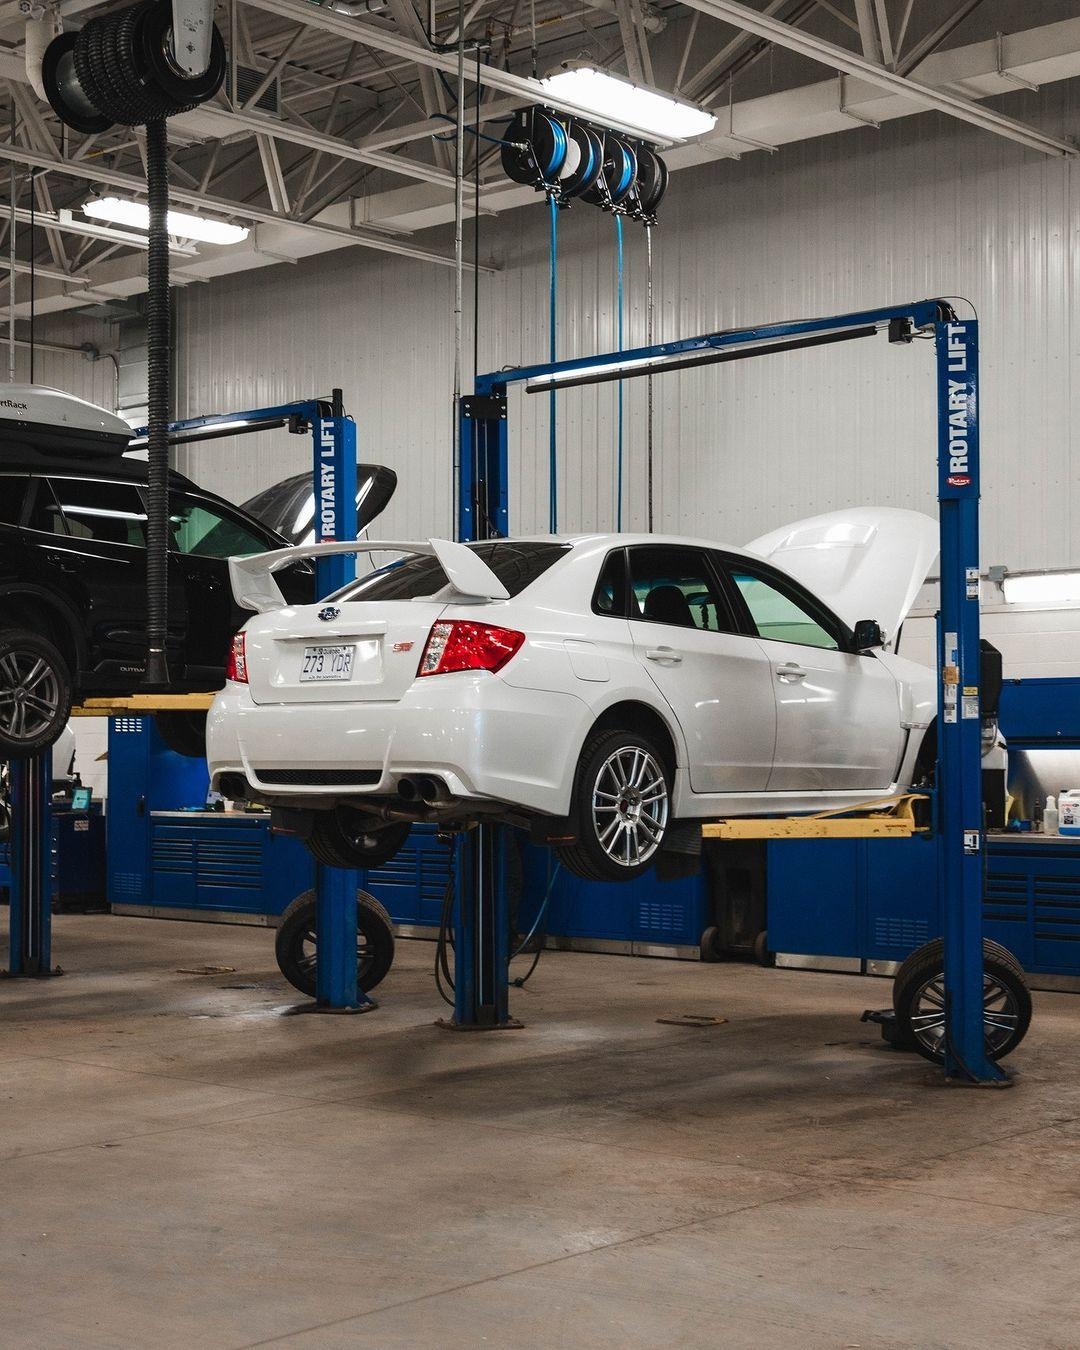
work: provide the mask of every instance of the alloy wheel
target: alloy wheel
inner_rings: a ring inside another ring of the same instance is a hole
[[[0,655],[0,730],[12,742],[31,742],[51,728],[58,717],[61,704],[61,688],[57,673],[44,658],[30,651],[15,649]]]
[[[598,842],[607,856],[621,867],[636,867],[645,862],[657,851],[664,835],[669,815],[669,794],[664,771],[656,758],[642,747],[627,746],[615,750],[602,764],[596,778],[591,799],[592,824]]]
[[[921,985],[912,1001],[911,1030],[924,1048],[935,1058],[943,1058],[945,1051],[945,1034],[946,1000],[943,974],[939,973]],[[1020,1020],[1020,1009],[1014,991],[989,974],[984,973],[983,984],[984,1031],[987,1053],[992,1057],[1015,1036]]]
[[[298,969],[314,978],[317,965],[317,934],[313,925],[301,934],[296,964]],[[369,940],[362,931],[358,931],[357,944],[358,973],[364,972],[364,963],[370,960]]]

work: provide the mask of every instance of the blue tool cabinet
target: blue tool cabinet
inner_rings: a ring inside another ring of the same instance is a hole
[[[517,926],[524,932],[550,884],[551,896],[546,928],[551,936],[589,942],[697,947],[703,930],[709,923],[705,881],[700,873],[680,880],[660,881],[653,870],[628,883],[585,881],[562,869],[551,879],[556,860],[548,848],[530,847],[525,848],[523,900]]]
[[[52,905],[55,910],[86,910],[104,907],[106,899],[106,831],[100,803],[93,803],[88,809],[74,810],[64,804],[54,804],[51,810],[51,859]],[[6,901],[10,883],[10,845],[4,841],[0,846],[0,891]]]
[[[772,950],[787,954],[883,961],[902,961],[912,950],[943,932],[937,838],[917,835],[905,841],[867,840],[771,843],[767,855],[768,943]],[[1080,977],[1080,837],[1054,836],[1007,830],[986,835],[983,914],[984,934],[1008,947],[1030,974]],[[1006,680],[1002,692],[999,718],[1012,756],[1027,750],[1075,750],[1080,744],[1080,681],[1066,678]]]
[[[984,921],[986,934],[1008,947],[1028,970],[1050,974],[1073,975],[1080,973],[1080,838],[1017,835],[1015,839],[999,839],[990,845],[984,905]]]

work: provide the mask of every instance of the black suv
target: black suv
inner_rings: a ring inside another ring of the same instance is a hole
[[[138,692],[146,667],[146,528],[147,463],[125,454],[132,434],[121,418],[64,393],[39,386],[9,385],[0,405],[0,761],[28,757],[55,742],[66,722],[74,700]],[[310,534],[314,505],[310,475],[295,475],[253,498],[248,509],[236,507],[175,472],[171,474],[167,652],[172,693],[212,691],[222,687],[230,639],[249,616],[233,602],[227,558],[289,546]],[[358,524],[364,529],[388,502],[397,477],[384,466],[357,465]],[[188,755],[204,753],[204,714],[158,713],[157,727],[170,747]],[[286,598],[304,604],[314,598],[313,568],[300,561],[276,574]]]
[[[77,442],[51,448],[11,438],[0,429],[0,759],[23,758],[51,745],[66,723],[73,699],[135,693],[146,668],[146,464],[120,454],[87,453]],[[175,693],[220,689],[230,638],[248,616],[234,605],[226,558],[286,546],[287,541],[249,515],[176,473],[171,475],[168,652],[171,688]],[[311,570],[297,567],[280,575],[286,595],[300,603],[312,598]],[[184,718],[161,718],[161,727],[183,736]]]

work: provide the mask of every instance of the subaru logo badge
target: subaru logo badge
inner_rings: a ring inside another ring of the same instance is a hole
[[[317,616],[320,620],[328,622],[334,620],[340,615],[340,609],[332,605],[327,605],[319,611]]]

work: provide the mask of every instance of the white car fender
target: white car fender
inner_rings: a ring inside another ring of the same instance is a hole
[[[897,655],[882,647],[875,652],[875,656],[896,679],[899,693],[901,726],[909,729],[926,728],[937,714],[937,685],[935,672],[927,667]]]

